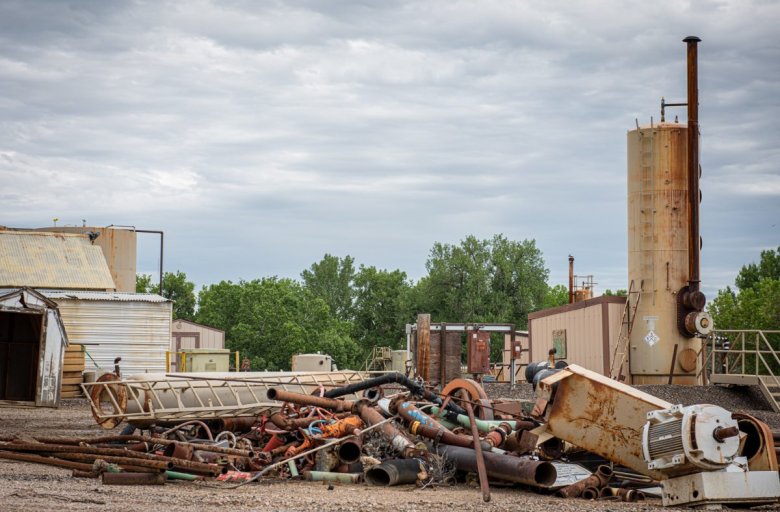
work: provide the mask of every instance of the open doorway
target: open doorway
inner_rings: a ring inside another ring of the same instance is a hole
[[[43,314],[0,311],[0,400],[35,402],[36,394]]]

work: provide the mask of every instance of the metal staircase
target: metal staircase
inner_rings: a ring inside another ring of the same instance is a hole
[[[387,371],[391,369],[392,359],[392,347],[384,347],[376,346],[378,347],[373,347],[371,355],[367,359],[364,365],[364,371]]]
[[[634,290],[634,283],[633,279],[630,283],[622,318],[621,325],[611,360],[610,373],[611,378],[620,381],[625,380],[624,367],[628,359],[629,344],[638,306],[641,299],[641,294],[639,290]]]

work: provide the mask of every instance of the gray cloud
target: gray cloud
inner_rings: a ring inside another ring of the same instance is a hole
[[[486,238],[499,231],[512,238],[535,238],[545,254],[554,284],[566,282],[566,255],[575,254],[579,273],[594,273],[601,289],[626,287],[625,132],[657,115],[661,96],[675,101],[685,97],[684,35],[695,34],[704,39],[700,50],[703,189],[702,220],[704,281],[710,293],[731,282],[739,266],[780,242],[780,135],[778,5],[772,2],[574,2],[558,8],[533,2],[441,2],[2,2],[0,13],[0,224],[38,226],[58,216],[62,223],[128,224],[166,230],[167,268],[184,270],[199,283],[275,274],[293,277],[324,253],[351,254],[361,263],[405,270],[415,279],[423,274],[426,254],[434,241],[456,242],[470,233]],[[155,269],[154,241],[142,242],[142,270]]]

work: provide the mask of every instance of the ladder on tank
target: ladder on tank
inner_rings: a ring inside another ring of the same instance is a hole
[[[637,311],[641,297],[640,291],[634,289],[634,281],[632,280],[630,284],[622,317],[621,326],[611,360],[610,375],[612,379],[621,381],[625,379],[623,369],[627,359],[631,334]]]

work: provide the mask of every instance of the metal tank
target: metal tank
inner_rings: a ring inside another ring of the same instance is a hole
[[[629,366],[633,384],[699,384],[701,337],[712,329],[712,319],[703,311],[705,299],[699,290],[699,224],[698,107],[696,76],[696,44],[699,38],[685,38],[688,45],[688,103],[675,105],[689,105],[688,120],[694,131],[690,134],[688,125],[676,123],[661,123],[628,131],[628,269],[629,289],[635,292],[630,294],[628,311],[633,315],[629,349]]]

